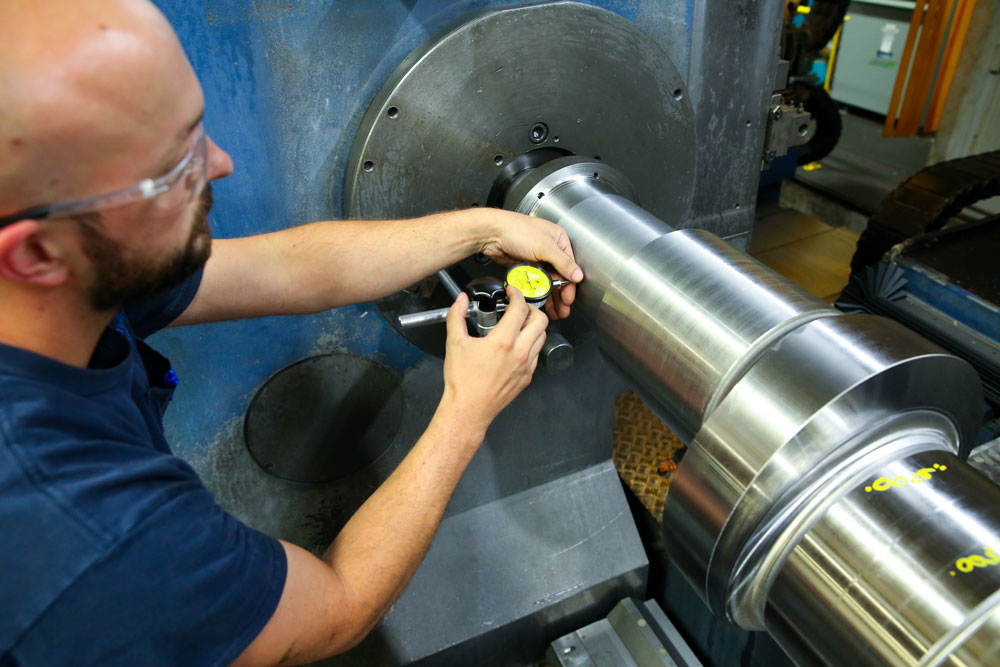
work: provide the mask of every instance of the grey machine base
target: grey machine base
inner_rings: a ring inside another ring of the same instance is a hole
[[[623,597],[645,595],[648,562],[613,464],[608,461],[444,519],[425,559],[400,599],[366,640],[351,652],[322,663],[328,665],[523,665],[539,659],[551,640],[593,620],[594,611],[604,613]]]
[[[627,598],[618,603],[607,617],[551,642],[546,658],[551,665],[563,667],[702,667],[701,663],[654,599],[643,602]]]

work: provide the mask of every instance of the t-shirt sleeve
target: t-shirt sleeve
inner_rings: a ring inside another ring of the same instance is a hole
[[[72,650],[74,664],[129,665],[229,665],[253,641],[274,613],[284,587],[288,563],[281,542],[243,524],[217,506],[207,489],[177,494],[113,544],[104,557],[88,568],[43,616],[22,643],[19,653],[46,655],[46,650],[31,643],[61,641]]]
[[[200,286],[203,275],[204,269],[200,269],[179,285],[173,288],[162,292],[145,301],[125,309],[125,314],[135,334],[141,338],[147,337],[167,326],[183,313],[192,302]]]

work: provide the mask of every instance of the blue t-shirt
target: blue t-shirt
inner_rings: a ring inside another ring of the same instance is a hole
[[[0,665],[218,665],[231,663],[263,628],[275,610],[285,583],[286,554],[278,541],[244,525],[218,507],[191,467],[171,453],[163,434],[161,418],[177,381],[168,361],[140,339],[171,322],[189,305],[200,283],[200,272],[176,289],[117,316],[101,338],[88,369],[72,367],[22,349],[0,346]]]

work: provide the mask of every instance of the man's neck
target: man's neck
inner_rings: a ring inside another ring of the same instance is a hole
[[[0,291],[0,343],[24,349],[82,369],[87,366],[102,333],[114,315],[114,311],[94,311],[75,295],[44,290],[22,290],[7,284]]]

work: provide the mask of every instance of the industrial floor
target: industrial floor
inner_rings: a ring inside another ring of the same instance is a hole
[[[846,284],[850,273],[849,264],[857,243],[858,232],[846,227],[834,227],[802,213],[775,204],[763,203],[758,208],[749,250],[753,257],[822,299],[832,303]],[[635,394],[628,392],[617,397],[614,430],[614,461],[620,476],[657,521],[661,522],[665,498],[676,466],[672,464],[684,446],[652,411],[647,408]]]
[[[882,137],[883,119],[867,113],[852,110],[841,113],[842,131],[841,137],[831,154],[820,162],[798,168],[795,180],[865,214],[871,214],[876,210],[885,196],[904,180],[927,164],[933,140],[930,136],[894,137]]]

